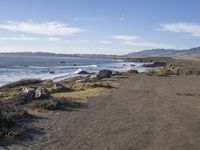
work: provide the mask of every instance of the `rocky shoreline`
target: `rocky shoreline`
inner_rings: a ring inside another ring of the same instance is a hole
[[[140,73],[136,70],[130,70],[126,72],[120,72],[108,70],[102,70],[97,74],[88,74],[84,77],[80,76],[68,79],[63,80],[58,82],[54,82],[50,80],[35,80],[37,79],[22,80],[0,87],[0,138],[14,138],[24,133],[24,124],[29,116],[35,114],[32,112],[45,112],[51,110],[71,110],[75,108],[82,107],[86,102],[81,100],[88,97],[97,96],[106,93],[106,92],[116,88],[119,86],[118,81],[119,79],[137,75],[144,76],[169,76],[174,75],[178,76],[183,75],[200,75],[200,69],[191,63],[192,69],[187,66],[188,62],[183,61],[182,65],[175,63],[171,61],[151,61],[147,60],[148,64],[144,67],[151,67],[150,72],[142,72]],[[83,70],[80,74],[87,74]]]
[[[23,122],[26,122],[26,117],[32,115],[32,112],[45,112],[49,110],[61,110],[72,109],[77,107],[81,107],[85,101],[81,101],[81,98],[84,97],[84,93],[78,98],[72,94],[76,95],[79,93],[83,92],[90,90],[88,94],[90,96],[94,95],[100,91],[103,91],[98,94],[102,94],[108,90],[116,87],[115,83],[110,79],[115,76],[119,75],[126,74],[126,73],[113,72],[109,70],[102,70],[97,74],[89,74],[84,77],[81,76],[68,79],[58,82],[54,82],[50,80],[40,80],[34,79],[22,80],[5,85],[0,88],[0,138],[13,138],[17,136],[23,132]],[[93,92],[89,89],[95,89]],[[68,96],[70,94],[73,96]],[[101,90],[104,89],[104,91]]]

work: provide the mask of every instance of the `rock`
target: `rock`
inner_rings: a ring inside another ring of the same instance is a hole
[[[77,64],[73,64],[73,66],[77,66]]]
[[[36,93],[36,90],[34,88],[30,88],[26,87],[22,89],[22,93],[24,93],[20,96],[24,95],[23,96],[26,101],[31,101],[34,97]]]
[[[134,64],[130,64],[130,66],[137,66]]]
[[[122,73],[117,71],[113,71],[112,74],[112,76],[122,75]]]
[[[74,84],[84,83],[86,81],[84,80],[76,80],[76,83]]]
[[[127,74],[138,74],[138,72],[139,71],[135,70],[131,69],[133,70],[129,70],[128,69]]]
[[[49,74],[54,74],[55,72],[54,71],[50,71]]]
[[[80,71],[76,74],[91,74],[86,71],[82,71],[84,70]]]
[[[98,78],[102,78],[100,79],[105,78],[110,78],[112,75],[112,71],[108,70],[101,70],[100,72],[99,70]]]
[[[165,62],[159,62],[158,61],[148,64],[143,64],[142,67],[162,67],[167,66],[167,63]]]
[[[90,77],[90,79],[94,79],[98,78],[98,75],[96,74],[92,74]]]
[[[158,73],[159,76],[164,76],[177,75],[174,71],[169,68],[165,67],[163,69],[162,67]]]
[[[57,93],[62,92],[73,91],[71,89],[66,87],[61,84],[57,83],[56,82],[50,92],[53,93]]]
[[[183,68],[175,67],[176,68],[173,67],[172,69],[176,75],[180,75],[184,74],[184,69]],[[171,69],[170,66],[169,68]]]
[[[60,61],[61,64],[67,63],[64,61]]]
[[[37,99],[42,98],[46,99],[50,98],[50,92],[46,89],[45,88],[41,88],[39,87],[35,92],[35,98],[39,98]]]

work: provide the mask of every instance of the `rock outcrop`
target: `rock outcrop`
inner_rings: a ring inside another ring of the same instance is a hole
[[[112,75],[112,71],[108,70],[100,70],[98,76],[98,78],[102,79],[103,78],[110,78]]]
[[[83,71],[79,71],[77,74],[83,75],[82,74],[84,75],[85,74],[91,74],[86,71],[82,70]]]
[[[41,88],[39,87],[35,92],[35,98],[40,99],[46,99],[50,98],[50,93],[47,89],[43,88]]]
[[[21,97],[22,95],[25,100],[26,101],[30,101],[34,99],[36,92],[37,91],[33,88],[30,88],[26,87],[22,89],[22,92]]]

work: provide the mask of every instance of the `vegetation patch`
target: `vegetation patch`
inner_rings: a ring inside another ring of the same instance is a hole
[[[71,97],[73,99],[80,100],[82,101],[80,102],[84,102],[82,100],[86,100],[89,97],[95,97],[101,95],[103,95],[109,92],[110,91],[112,90],[110,89],[99,87],[97,88],[92,88],[85,90],[70,92],[60,93],[56,93],[52,95],[55,97],[60,98],[67,97]]]
[[[25,80],[21,80],[11,83],[5,85],[0,88],[0,89],[9,88],[13,88],[21,86],[27,86],[33,84],[42,83],[43,81],[42,80],[34,79],[27,79]]]
[[[65,110],[71,108],[69,109],[73,108],[80,107],[84,104],[82,104],[73,100],[71,99],[73,98],[65,97],[62,97],[58,98],[54,98],[47,100],[40,100],[34,101],[28,105],[28,109],[32,110],[33,111],[43,112],[49,110]]]
[[[168,68],[162,68],[158,74],[158,76],[163,76],[176,75],[176,73],[172,70]]]
[[[22,132],[24,119],[26,115],[26,113],[22,110],[15,106],[10,104],[7,104],[0,102],[0,138],[13,138],[18,135]]]
[[[130,70],[126,72],[128,73],[126,74],[131,75],[135,75],[139,73],[137,70]]]

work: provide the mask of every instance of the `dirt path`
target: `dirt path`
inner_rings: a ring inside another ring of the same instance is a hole
[[[21,149],[62,150],[196,150],[200,149],[200,78],[191,76],[179,77],[147,77],[137,76],[130,79],[122,80],[120,88],[107,95],[91,99],[87,108],[84,108],[77,111],[67,112],[57,112],[59,113],[49,115],[47,120],[42,120],[35,125],[43,129],[45,134],[41,135],[37,135],[34,139],[27,142],[23,145],[15,144],[11,145],[10,149]]]

